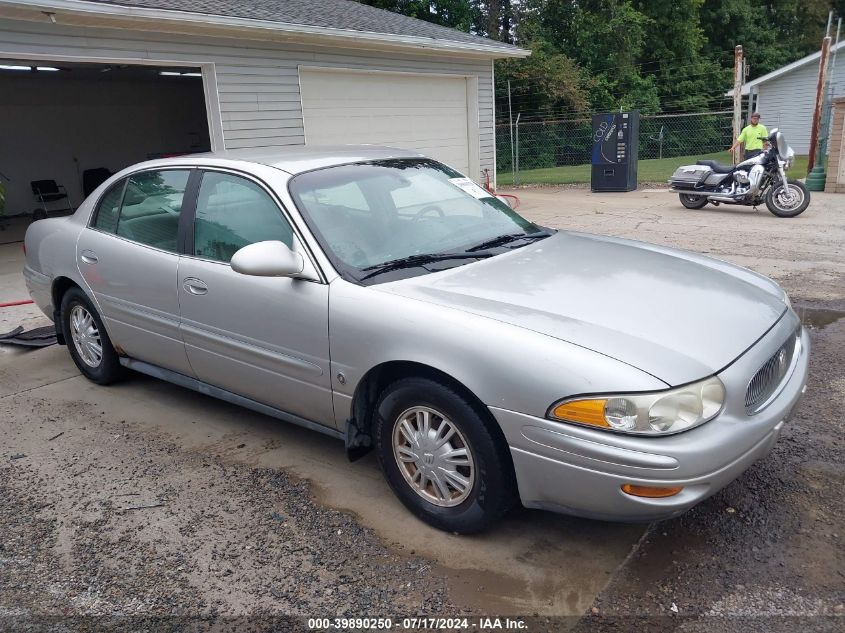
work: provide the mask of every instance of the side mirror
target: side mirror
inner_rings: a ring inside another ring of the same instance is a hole
[[[230,265],[234,271],[244,275],[268,277],[292,277],[304,272],[304,260],[302,255],[293,251],[281,241],[263,241],[248,245],[238,250],[232,257]]]

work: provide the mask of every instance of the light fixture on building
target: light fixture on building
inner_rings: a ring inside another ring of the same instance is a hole
[[[165,71],[161,71],[158,73],[162,76],[169,76],[192,77],[202,77],[202,73],[192,72],[187,72]]]

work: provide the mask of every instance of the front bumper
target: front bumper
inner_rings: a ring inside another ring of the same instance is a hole
[[[725,385],[727,394],[724,409],[717,418],[688,431],[666,437],[641,437],[611,433],[525,415],[504,409],[490,408],[504,432],[511,450],[522,505],[599,519],[623,521],[648,521],[669,518],[680,514],[730,483],[755,462],[768,454],[804,392],[808,372],[809,337],[801,328],[801,351],[792,374],[786,379],[779,394],[763,411],[751,416],[746,413],[744,399],[747,386],[752,376],[800,326],[797,316],[790,310],[762,339],[718,375]],[[651,486],[682,486],[683,490],[675,496],[655,499],[631,496],[621,491],[624,484]]]

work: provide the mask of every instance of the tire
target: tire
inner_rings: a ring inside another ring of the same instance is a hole
[[[61,304],[61,323],[69,352],[75,364],[84,376],[97,384],[106,385],[119,380],[125,376],[126,370],[119,362],[119,358],[110,340],[99,315],[92,303],[82,290],[75,287],[69,289],[63,296]],[[96,351],[99,344],[99,355]]]
[[[794,195],[799,193],[802,197],[795,201],[798,204],[787,205],[778,197],[784,188],[782,183],[770,188],[766,195],[765,202],[771,213],[779,217],[795,217],[803,213],[809,205],[810,201],[810,194],[805,185],[800,181],[788,179],[788,186]]]
[[[679,194],[679,198],[683,206],[689,209],[700,209],[708,204],[707,198],[703,196],[697,196],[686,194]]]
[[[512,506],[516,497],[514,477],[508,449],[503,438],[492,432],[478,406],[445,385],[430,379],[413,377],[397,380],[383,391],[374,411],[373,430],[380,464],[390,486],[405,506],[420,519],[436,528],[453,533],[468,534],[483,530],[503,517]],[[417,441],[421,434],[432,443],[421,448],[409,441],[408,431]],[[443,435],[451,436],[439,449],[436,445],[443,440]],[[429,433],[422,434],[427,418]],[[452,453],[451,460],[444,453]]]

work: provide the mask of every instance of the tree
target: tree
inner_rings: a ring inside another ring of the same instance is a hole
[[[829,9],[845,15],[845,0],[358,0],[364,3],[528,48],[534,52],[528,59],[496,62],[498,84],[511,79],[520,110],[555,113],[638,108],[643,112],[711,110],[727,106],[722,97],[731,84],[734,46],[742,43],[753,79],[819,49]]]
[[[704,49],[707,39],[700,22],[700,12],[705,0],[636,0],[634,7],[649,19],[645,24],[645,39],[648,44],[647,49],[640,58],[639,74],[654,76],[660,103],[660,109],[664,111],[701,111],[720,107],[723,101],[724,88],[730,81],[730,71],[720,63],[719,59],[705,53]]]
[[[357,0],[361,3],[434,23],[468,32],[472,29],[474,22],[474,11],[469,0]]]
[[[759,77],[819,49],[829,11],[833,8],[841,16],[845,11],[845,2],[840,0],[705,0],[701,10],[701,23],[707,38],[703,51],[714,57],[719,57],[725,66],[729,65],[731,52],[735,45],[742,44],[747,62],[750,66],[750,78]]]
[[[589,96],[587,90],[588,85],[576,63],[569,57],[556,51],[550,44],[542,40],[536,40],[530,44],[532,54],[528,58],[520,60],[502,60],[497,64],[496,73],[499,84],[504,85],[509,80],[513,81],[512,98],[518,105],[518,110],[530,113],[552,114],[556,111],[569,112],[583,114],[589,110]],[[506,106],[506,102],[502,98],[499,105]]]

